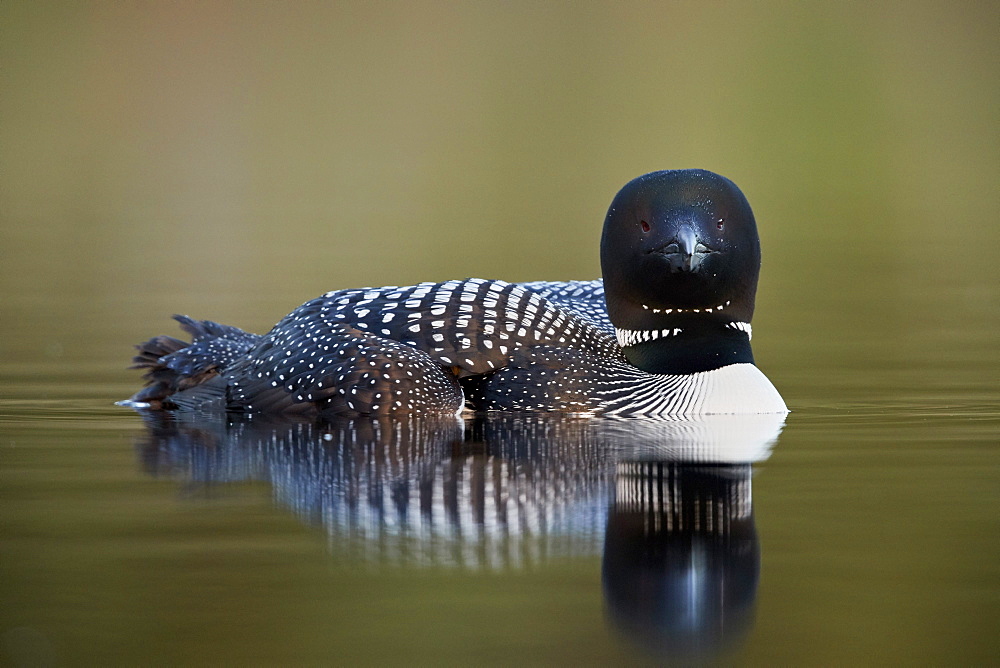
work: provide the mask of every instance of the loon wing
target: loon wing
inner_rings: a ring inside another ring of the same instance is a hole
[[[230,410],[294,414],[382,414],[402,412],[453,412],[461,409],[464,394],[457,380],[461,377],[474,407],[491,405],[482,380],[499,370],[533,368],[544,371],[535,377],[517,373],[526,395],[538,393],[526,385],[544,383],[548,372],[572,366],[570,358],[614,358],[621,353],[609,331],[601,281],[517,285],[497,280],[467,279],[438,283],[333,291],[303,304],[280,321],[268,334],[260,336],[215,323],[176,316],[182,327],[194,337],[191,344],[160,336],[141,346],[135,364],[148,369],[146,388],[131,399],[151,404],[186,408],[223,400]]]
[[[361,412],[455,411],[461,404],[461,392],[456,407],[454,395],[455,379],[490,374],[507,366],[524,348],[545,347],[573,349],[580,354],[615,355],[616,341],[582,316],[528,288],[502,281],[468,279],[401,287],[387,287],[334,291],[307,302],[289,314],[248,351],[244,359],[226,370],[231,409],[295,412],[317,405],[322,412]]]
[[[615,331],[607,313],[603,280],[596,279],[587,281],[540,281],[520,283],[519,285],[539,294],[551,302],[587,321],[613,336]]]
[[[424,352],[343,324],[333,324],[322,329],[306,325],[308,317],[283,326],[279,324],[239,361],[223,372],[227,388],[227,408],[232,410],[312,416],[319,413],[343,415],[382,415],[423,411],[456,413],[464,404],[463,392],[455,375],[447,372]]]
[[[599,334],[592,323],[536,292],[519,285],[497,280],[465,279],[403,287],[388,287],[334,291],[306,303],[288,315],[265,338],[276,338],[279,349],[289,349],[281,340],[288,332],[300,330],[306,333],[310,346],[322,345],[323,334],[335,325],[344,325],[421,350],[442,366],[453,369],[458,376],[487,374],[505,366],[515,350],[526,345],[547,345],[585,349],[603,346],[609,337]]]

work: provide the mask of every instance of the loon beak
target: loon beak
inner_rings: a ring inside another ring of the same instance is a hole
[[[673,240],[659,251],[668,259],[671,273],[684,272],[692,272],[696,271],[706,256],[713,251],[699,240],[693,228],[686,225],[679,229]]]

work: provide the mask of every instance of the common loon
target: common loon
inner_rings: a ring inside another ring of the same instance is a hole
[[[133,368],[145,369],[146,386],[123,404],[139,408],[166,409],[224,408],[234,412],[329,416],[496,410],[557,411],[591,414],[673,415],[783,413],[788,409],[771,382],[755,367],[749,340],[761,257],[754,215],[742,192],[730,180],[706,170],[670,170],[650,173],[630,181],[616,194],[605,219],[601,243],[602,280],[514,283],[473,278],[438,283],[331,291],[296,308],[263,337],[213,322],[175,316],[192,343],[161,335],[139,345]]]

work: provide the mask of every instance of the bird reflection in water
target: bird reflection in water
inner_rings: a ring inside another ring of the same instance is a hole
[[[608,621],[634,644],[658,656],[692,657],[712,655],[744,637],[751,626],[761,559],[751,502],[751,464],[766,459],[783,425],[784,415],[718,416],[672,420],[580,418],[566,416],[501,414],[467,420],[455,418],[354,419],[322,423],[241,419],[200,421],[184,414],[145,413],[148,428],[137,446],[150,473],[174,475],[198,486],[256,479],[269,482],[278,504],[292,509],[301,519],[325,529],[333,555],[350,563],[473,570],[513,570],[538,567],[557,559],[603,556],[602,581]]]
[[[760,550],[752,512],[750,488],[751,464],[702,464],[656,461],[629,462],[617,464],[615,499],[608,516],[602,572],[606,608],[616,626],[654,654],[697,655],[722,649],[744,635],[752,624],[760,561]]]

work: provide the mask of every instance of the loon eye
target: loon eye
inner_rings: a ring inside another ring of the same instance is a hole
[[[725,220],[724,218],[720,218],[716,221],[716,225],[718,230],[722,230],[724,228]]]
[[[643,232],[649,232],[650,230],[650,225],[645,220],[641,220],[641,225]]]

